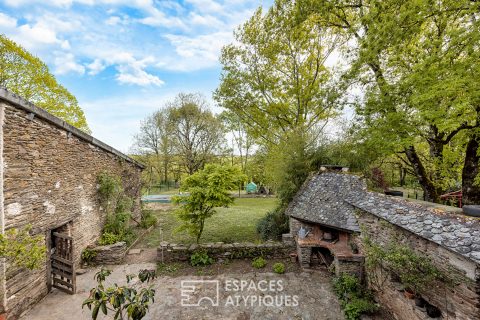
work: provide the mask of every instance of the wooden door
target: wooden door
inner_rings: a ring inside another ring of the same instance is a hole
[[[55,251],[50,255],[51,266],[50,270],[51,274],[51,285],[56,288],[73,295],[76,291],[76,287],[75,270],[73,254],[73,238],[67,235],[61,233],[53,232],[52,235],[52,243]]]

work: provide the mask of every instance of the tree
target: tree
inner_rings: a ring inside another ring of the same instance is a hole
[[[264,143],[275,144],[292,131],[305,133],[315,131],[320,123],[332,115],[338,98],[338,92],[331,82],[332,74],[324,63],[338,45],[339,38],[308,19],[297,25],[294,14],[295,2],[286,0],[277,0],[269,11],[264,15],[261,8],[235,33],[236,43],[223,47],[220,60],[223,66],[220,84],[213,96],[220,106],[232,111],[248,127],[255,138],[260,138]]]
[[[284,206],[300,187],[311,169],[309,158],[316,139],[326,123],[327,119],[335,115],[341,91],[335,84],[334,72],[326,67],[325,62],[342,43],[342,37],[334,34],[311,19],[305,19],[299,23],[295,15],[295,1],[276,0],[273,6],[264,14],[261,7],[235,34],[235,43],[223,47],[220,60],[223,66],[220,84],[214,94],[214,98],[220,106],[236,114],[259,144],[265,147],[268,159],[276,159],[268,162],[267,171],[274,171],[269,180],[278,188]]]
[[[203,168],[206,163],[211,159],[215,152],[219,151],[223,144],[224,140],[224,128],[221,122],[207,109],[207,103],[202,95],[198,94],[188,94],[180,93],[172,102],[168,103],[169,111],[169,120],[172,124],[173,131],[175,138],[175,147],[176,153],[180,158],[187,171],[190,175]]]
[[[149,309],[151,303],[154,303],[155,290],[152,287],[139,289],[129,283],[136,275],[126,275],[127,282],[127,286],[119,286],[115,284],[111,287],[105,288],[104,282],[111,273],[111,270],[102,268],[95,276],[98,284],[97,287],[91,289],[89,297],[83,302],[82,307],[87,306],[92,312],[92,319],[97,320],[100,309],[105,316],[110,311],[114,312],[113,320],[126,319],[139,320],[144,318]],[[156,278],[156,270],[139,270],[138,277],[141,283],[147,283]]]
[[[168,177],[169,167],[173,159],[175,147],[174,140],[174,130],[173,125],[169,118],[171,109],[165,108],[155,112],[142,121],[140,128],[140,133],[135,136],[135,146],[140,153],[153,154],[154,156],[155,162],[152,168],[155,169],[164,182],[168,182]]]
[[[350,38],[351,47],[349,54],[351,67],[343,79],[363,86],[365,90],[364,101],[358,105],[357,112],[363,119],[365,127],[374,143],[389,145],[391,151],[403,154],[416,176],[428,200],[436,201],[447,187],[444,182],[449,174],[451,158],[445,161],[445,153],[453,154],[447,148],[457,148],[464,133],[477,128],[480,124],[475,120],[479,103],[477,74],[479,62],[478,49],[479,34],[478,3],[466,0],[446,0],[433,3],[426,1],[359,1],[302,0],[297,2],[299,21],[315,18],[318,23]]]
[[[251,136],[247,131],[247,127],[237,115],[231,111],[224,111],[219,115],[219,119],[224,123],[225,128],[231,132],[233,136],[233,140],[235,144],[240,157],[240,162],[242,171],[245,175],[247,169],[247,165],[249,158],[251,149],[254,144],[253,138]],[[234,153],[235,149],[231,152]]]
[[[234,200],[229,191],[234,190],[240,183],[244,182],[246,178],[236,167],[207,164],[203,170],[198,171],[185,179],[182,183],[180,190],[188,193],[188,196],[177,196],[172,199],[174,203],[181,205],[176,213],[178,217],[183,223],[178,231],[186,231],[196,238],[198,244],[204,228],[205,220],[216,213],[215,207],[227,207],[232,204]]]
[[[81,130],[90,133],[85,116],[76,99],[66,88],[57,83],[56,79],[50,72],[46,64],[6,37],[0,34],[0,86],[4,87],[16,94],[33,103]]]

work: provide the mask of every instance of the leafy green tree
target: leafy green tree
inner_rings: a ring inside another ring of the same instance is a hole
[[[479,83],[475,80],[479,64],[478,48],[479,34],[478,3],[466,0],[420,1],[384,1],[302,0],[297,2],[297,17],[299,21],[314,19],[320,24],[348,37],[352,46],[345,57],[349,60],[351,67],[343,78],[351,83],[360,84],[365,94],[362,103],[358,103],[357,112],[363,119],[364,128],[375,145],[386,145],[394,152],[403,154],[423,189],[428,200],[438,200],[440,194],[448,187],[444,182],[448,180],[451,158],[446,161],[445,153],[456,154],[447,149],[454,144],[461,145],[463,139],[480,126],[477,118],[479,101]],[[464,151],[457,154],[465,155]]]
[[[175,149],[176,154],[181,158],[181,161],[187,172],[190,175],[203,168],[206,163],[211,160],[216,152],[220,152],[224,142],[224,128],[220,120],[215,117],[208,109],[207,103],[202,95],[198,94],[188,94],[180,93],[173,101],[167,104],[169,111],[169,120],[172,125],[174,137]]]
[[[47,65],[5,36],[0,34],[0,85],[60,118],[83,131],[90,133],[85,116],[76,99],[69,91],[58,83],[55,78],[50,72]]]
[[[232,111],[249,129],[253,136],[268,144],[275,144],[284,139],[285,135],[293,131],[303,133],[317,131],[322,121],[333,115],[338,97],[338,90],[332,83],[332,72],[325,66],[325,62],[339,43],[339,37],[322,28],[312,19],[307,19],[298,25],[294,15],[295,2],[286,0],[277,0],[265,15],[260,7],[254,14],[235,34],[236,43],[223,47],[220,60],[223,66],[220,84],[213,96],[220,106]]]
[[[216,213],[215,207],[227,207],[233,203],[234,199],[229,192],[235,189],[241,183],[247,179],[236,167],[211,164],[207,164],[203,170],[200,170],[188,177],[182,182],[180,190],[188,193],[188,196],[177,196],[172,199],[174,203],[182,205],[178,209],[176,213],[182,224],[178,231],[186,231],[196,238],[198,244],[204,228],[205,220]]]
[[[0,234],[0,258],[6,258],[7,262],[11,263],[16,266],[31,269],[36,269],[41,267],[45,260],[46,246],[45,248],[44,239],[40,236],[30,236],[31,227],[27,227],[20,230],[14,229],[10,229],[5,232],[5,234]]]
[[[298,23],[295,1],[276,0],[271,8],[265,14],[260,7],[254,14],[235,34],[236,43],[223,47],[220,61],[223,66],[220,85],[213,95],[218,104],[236,114],[256,140],[266,151],[266,169],[269,181],[279,192],[283,206],[290,200],[301,185],[311,169],[309,158],[316,139],[328,119],[336,114],[341,90],[335,83],[335,74],[325,63],[335,50],[343,44],[343,38],[323,27],[314,20],[308,18]]]

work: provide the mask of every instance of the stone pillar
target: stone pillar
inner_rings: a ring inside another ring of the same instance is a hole
[[[300,264],[302,268],[309,268],[310,266],[310,264],[312,249],[311,247],[302,247],[298,246],[298,259]]]

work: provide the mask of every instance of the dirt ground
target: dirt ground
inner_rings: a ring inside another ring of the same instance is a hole
[[[248,261],[233,261],[199,269],[190,267],[185,263],[161,265],[158,269],[159,277],[152,283],[156,290],[155,301],[145,319],[230,319],[235,320],[262,319],[344,320],[337,298],[332,291],[329,273],[320,271],[303,272],[287,264],[287,273],[281,275],[270,272],[273,261],[262,270],[253,269]],[[91,319],[90,312],[86,307],[82,310],[81,306],[84,299],[88,297],[89,290],[96,285],[93,277],[98,268],[91,268],[84,274],[77,277],[77,294],[69,295],[54,289],[49,295],[21,318],[22,320],[79,319]],[[152,269],[158,266],[152,263],[140,263],[135,263],[109,267],[114,271],[107,281],[107,285],[112,283],[125,284],[125,274],[135,273],[142,269]],[[145,257],[137,256],[138,260],[147,259],[148,253],[144,252]],[[112,319],[102,315],[98,319]],[[132,261],[136,257],[130,257]]]

